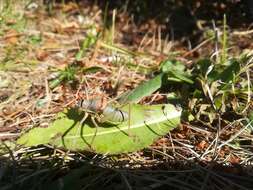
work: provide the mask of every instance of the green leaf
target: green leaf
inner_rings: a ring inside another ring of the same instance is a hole
[[[62,82],[73,81],[75,80],[75,76],[77,71],[77,68],[73,66],[69,66],[67,67],[63,70],[59,71],[59,74],[57,78],[51,81],[50,80],[49,87],[52,89],[56,87],[62,83]]]
[[[40,35],[30,35],[32,36],[28,36],[27,42],[33,45],[37,45],[41,43],[42,41],[42,36]]]
[[[239,74],[240,69],[240,65],[238,61],[236,60],[230,60],[229,63],[229,65],[223,70],[219,76],[219,79],[224,82],[229,82],[234,79],[235,76],[238,72]]]
[[[137,103],[144,97],[150,95],[160,88],[162,85],[162,81],[164,74],[163,72],[155,77],[141,84],[136,88],[134,89],[129,93],[125,96],[123,96],[120,100],[120,102],[130,102]]]
[[[160,70],[164,73],[166,73],[170,71],[182,71],[182,73],[185,69],[185,65],[182,62],[174,60],[168,60],[170,59],[163,61],[162,61],[160,65]]]
[[[191,78],[184,73],[182,73],[175,71],[171,71],[169,72],[168,73],[168,79],[166,80],[170,81],[181,82],[185,82],[191,84],[195,83],[194,82],[194,81],[190,79]]]
[[[198,90],[200,89],[195,89],[193,93],[193,96],[191,97],[196,98],[198,99],[203,98],[203,94],[202,91]]]
[[[64,79],[65,76],[61,75],[59,77],[51,81],[50,81],[49,85],[50,89],[53,89],[61,84]]]
[[[161,72],[166,73],[168,76],[168,81],[179,82],[185,82],[191,84],[195,83],[191,80],[191,79],[189,74],[185,71],[185,66],[182,62],[178,61],[171,60],[167,60],[162,62],[160,68]]]
[[[104,68],[103,68],[99,66],[93,66],[91,67],[90,67],[82,69],[83,74],[87,74],[96,73],[97,72],[104,71]]]
[[[168,82],[180,82],[192,84],[195,82],[191,79],[191,75],[185,71],[185,66],[182,62],[166,60],[161,63],[160,70],[161,73],[159,74],[155,77],[141,84],[136,88],[130,92],[123,94],[119,100],[121,102],[125,103],[130,102],[137,103],[143,98],[150,95],[156,91],[164,85],[168,85]]]
[[[125,121],[118,125],[115,125],[107,123],[96,123],[100,126],[97,129],[90,120],[86,121],[83,126],[80,126],[80,121],[83,117],[83,114],[74,109],[65,112],[59,113],[58,118],[47,128],[36,128],[31,130],[27,133],[22,135],[18,140],[17,143],[25,146],[34,146],[48,143],[56,146],[57,147],[64,147],[67,149],[76,151],[81,150],[93,151],[97,153],[112,154],[117,154],[137,151],[147,147],[160,137],[168,133],[172,129],[176,127],[180,122],[181,110],[176,109],[173,105],[169,104],[161,105],[155,105],[147,106],[135,104],[127,104],[120,109],[128,113],[130,119]]]
[[[204,75],[209,75],[207,74],[211,72],[210,68],[211,68],[213,64],[210,59],[202,59],[198,61],[194,66],[194,68],[193,73],[198,76],[198,75],[204,77],[206,76]]]
[[[81,60],[84,56],[86,52],[90,47],[96,43],[97,37],[98,36],[88,35],[83,41],[81,49],[79,50],[75,56],[75,58],[77,61],[81,61]]]
[[[224,83],[227,83],[235,79],[235,78],[240,71],[240,64],[237,60],[233,59],[229,60],[226,64],[228,65],[216,64],[212,63],[211,61],[207,59],[203,59],[203,60],[198,61],[193,72],[194,72],[195,76],[197,76],[201,78],[205,78],[207,75],[207,81],[210,83],[220,80],[221,81]]]

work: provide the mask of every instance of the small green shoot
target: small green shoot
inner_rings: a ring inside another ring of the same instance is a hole
[[[134,52],[123,48],[118,47],[114,45],[107,44],[103,42],[100,42],[101,47],[102,47],[109,50],[116,52],[117,52],[128,55],[135,56],[139,56],[146,55],[146,54],[138,52]]]
[[[52,90],[53,89],[61,84],[61,83],[66,82],[71,82],[76,81],[76,76],[77,68],[73,66],[69,66],[67,67],[63,70],[59,72],[59,74],[56,79],[55,79],[51,81],[50,80],[49,86]]]
[[[32,35],[27,37],[27,42],[32,45],[40,45],[40,44],[42,41],[42,36],[40,35]]]
[[[77,53],[75,57],[75,58],[77,61],[81,61],[88,49],[95,44],[98,38],[98,36],[96,36],[89,34],[90,35],[86,35],[88,36],[83,40],[82,45],[80,49]]]
[[[222,51],[220,60],[221,64],[225,64],[227,61],[227,45],[228,41],[227,34],[228,36],[227,29],[227,22],[226,15],[224,15],[223,20],[223,28],[222,43],[222,49],[221,49]]]

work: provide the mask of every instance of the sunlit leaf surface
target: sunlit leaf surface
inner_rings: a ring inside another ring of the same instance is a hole
[[[70,110],[59,114],[57,119],[47,128],[36,128],[23,135],[18,141],[18,143],[27,146],[33,146],[41,144],[51,144],[57,147],[63,147],[70,150],[82,150],[93,151],[97,153],[112,154],[116,154],[136,151],[147,147],[160,137],[167,134],[172,129],[176,127],[180,122],[181,110],[180,110],[169,104],[161,105],[155,105],[147,106],[135,104],[128,104],[120,108],[129,114],[130,120],[126,120],[118,125],[114,125],[109,123],[96,123],[100,126],[97,129],[90,119],[86,120],[82,126],[79,124],[84,114],[74,110]]]

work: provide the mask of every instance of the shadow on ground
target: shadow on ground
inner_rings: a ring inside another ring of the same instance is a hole
[[[217,25],[222,25],[223,15],[226,14],[227,16],[227,22],[230,27],[234,28],[238,28],[248,24],[252,22],[253,18],[253,1],[248,0],[234,1],[229,0],[221,1],[217,0],[211,1],[191,0],[193,1],[183,0],[176,1],[170,0],[159,1],[155,0],[144,1],[140,0],[133,1],[125,0],[110,0],[108,1],[102,1],[98,2],[102,10],[106,10],[106,6],[108,6],[110,10],[116,9],[127,12],[134,18],[136,24],[140,25],[151,20],[155,20],[157,22],[166,26],[164,32],[170,34],[171,38],[175,39],[179,39],[184,37],[188,37],[190,38],[198,36],[201,32],[207,26],[212,28],[212,22],[215,21]]]
[[[32,190],[45,190],[92,189],[106,189],[110,190],[117,189],[139,189],[143,190],[154,189],[178,189],[197,190],[201,189],[208,190],[220,189],[237,190],[253,189],[252,179],[253,179],[252,167],[245,167],[237,165],[233,166],[224,166],[213,163],[206,163],[176,162],[165,162],[151,166],[146,166],[136,163],[132,164],[126,161],[116,161],[115,158],[106,159],[99,156],[92,159],[93,165],[86,157],[86,161],[79,159],[79,161],[72,160],[72,161],[58,157],[44,159],[43,158],[32,161],[31,157],[27,156],[27,158],[19,162],[15,161],[9,161],[1,159],[0,176],[0,190],[23,190],[27,189]],[[127,169],[132,167],[135,169]],[[52,151],[52,156],[54,151]]]

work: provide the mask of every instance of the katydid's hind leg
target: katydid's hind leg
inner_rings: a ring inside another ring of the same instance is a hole
[[[131,124],[131,105],[129,102],[128,107],[128,135],[131,139],[132,137],[135,142],[137,138],[138,140],[138,137],[136,135],[132,134],[131,130],[130,132]]]
[[[64,137],[65,139],[65,137],[73,127],[71,127],[65,131],[61,137],[62,141],[64,147],[66,147]],[[79,126],[80,130],[81,129],[84,122],[87,118],[88,117],[88,113],[86,111],[85,114],[78,126]]]
[[[97,134],[98,127],[99,127],[96,122],[95,117],[91,117],[91,120],[93,124],[94,124],[96,129],[95,130],[95,134],[93,136],[90,144],[92,145]]]
[[[130,136],[132,136],[130,129],[131,123],[131,114],[130,116],[131,112],[130,103],[128,105],[128,136],[132,137]]]

